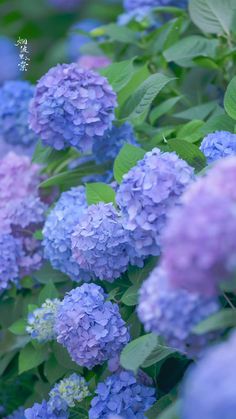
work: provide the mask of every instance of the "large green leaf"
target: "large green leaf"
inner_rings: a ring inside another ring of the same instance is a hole
[[[47,299],[54,299],[59,297],[59,294],[55,286],[51,280],[48,281],[48,282],[41,291],[39,295],[38,300],[39,305],[42,305],[45,301]]]
[[[123,350],[121,354],[120,361],[121,365],[126,369],[136,372],[156,347],[158,344],[158,337],[153,334],[147,334],[136,339],[128,344]]]
[[[109,82],[115,91],[118,92],[129,82],[132,77],[134,73],[134,64],[133,66],[134,59],[130,59],[132,60],[127,60],[116,63],[114,63],[104,69],[100,69],[100,73],[107,78]]]
[[[32,276],[39,282],[43,284],[48,284],[51,280],[51,282],[56,283],[64,282],[68,280],[68,276],[61,272],[52,268],[49,262],[45,262],[41,268],[38,271],[34,272]]]
[[[125,305],[130,306],[134,306],[137,304],[138,298],[138,294],[139,286],[137,285],[132,285],[132,286],[128,288],[128,289],[123,295],[121,299],[121,300]]]
[[[206,165],[206,159],[204,155],[199,149],[197,146],[185,140],[181,140],[175,139],[177,140],[171,140],[165,145],[160,147],[163,149],[163,150],[173,152],[171,151],[175,151],[179,156],[179,157],[188,162],[191,166],[195,168],[197,172],[201,171]]]
[[[227,113],[230,117],[236,120],[236,75],[231,81],[228,86],[225,94],[224,101],[224,106]]]
[[[217,102],[216,101],[213,101],[206,103],[189,108],[187,110],[177,113],[173,116],[183,119],[192,121],[194,119],[202,120],[206,118],[215,110],[217,106]]]
[[[31,369],[36,367],[46,360],[48,356],[48,352],[46,348],[45,347],[39,348],[36,349],[31,343],[29,343],[20,351],[19,358],[19,374],[20,374]]]
[[[194,332],[195,333],[200,335],[208,332],[226,328],[234,326],[236,326],[236,309],[226,308],[216,313],[204,320],[196,326],[195,326],[193,330]]]
[[[234,132],[235,121],[227,115],[223,114],[224,115],[212,116],[200,129],[201,134],[202,132],[202,137],[209,133],[220,130]]]
[[[106,184],[101,182],[96,182],[98,183],[90,183],[86,184],[86,194],[87,202],[89,205],[96,204],[100,202],[111,203],[115,204],[115,191],[110,186]]]
[[[119,183],[121,183],[124,174],[128,173],[129,170],[136,165],[136,163],[144,157],[145,153],[143,149],[133,146],[129,144],[125,144],[119,153],[114,163],[114,174],[115,180]]]

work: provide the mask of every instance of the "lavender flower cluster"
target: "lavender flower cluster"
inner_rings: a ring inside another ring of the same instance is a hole
[[[236,135],[226,131],[216,131],[216,132],[208,134],[203,140],[199,149],[203,152],[207,159],[208,165],[222,158],[230,156],[236,154]]]
[[[14,44],[12,40],[4,36],[0,36],[0,56],[5,58],[4,59],[4,65],[1,65],[0,70],[0,84],[1,84],[8,80],[13,80],[19,77],[19,68],[18,66],[19,60],[17,48]]]
[[[116,106],[116,95],[106,79],[95,72],[82,69],[76,64],[62,64],[50,69],[39,81],[36,87],[36,91],[30,107],[30,125],[37,135],[39,135],[44,143],[58,150],[71,146],[83,152],[91,151],[93,142],[99,140],[111,126],[112,121],[114,118],[114,110]]]

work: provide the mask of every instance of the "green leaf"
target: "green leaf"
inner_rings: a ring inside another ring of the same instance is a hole
[[[58,283],[67,281],[68,280],[68,276],[59,271],[53,269],[50,264],[49,262],[45,262],[42,267],[42,268],[37,271],[33,273],[33,277],[39,282],[43,284],[48,284],[48,282]]]
[[[24,335],[26,334],[26,330],[27,322],[25,319],[19,319],[10,326],[9,329],[13,334],[18,335]]]
[[[153,126],[154,122],[162,116],[166,114],[181,100],[182,96],[178,96],[178,97],[171,98],[164,101],[159,105],[151,111],[150,116],[150,121]]]
[[[128,173],[129,170],[136,165],[137,162],[143,158],[146,152],[142,149],[131,145],[129,144],[125,144],[122,148],[114,162],[114,174],[115,180],[119,183],[121,183],[124,174]]]
[[[38,300],[39,305],[42,305],[45,301],[47,299],[51,299],[58,298],[59,296],[59,294],[55,286],[52,281],[49,281],[41,291],[39,295]]]
[[[119,92],[118,95],[118,100],[119,106],[121,109],[123,105],[126,101],[133,93],[133,92],[137,90],[142,83],[149,77],[150,73],[150,72],[146,63],[145,65],[135,67],[135,71],[130,80]]]
[[[81,372],[83,371],[83,368],[78,366],[71,358],[66,349],[61,345],[56,342],[53,342],[53,353],[59,365],[61,365],[61,366],[74,371]]]
[[[190,16],[192,20],[198,28],[200,28],[203,32],[208,33],[220,35],[225,34],[229,34],[233,26],[236,8],[235,0],[191,0],[189,4],[189,10]]]
[[[88,205],[96,204],[100,202],[111,203],[115,204],[115,192],[110,186],[106,184],[101,182],[96,182],[98,183],[90,183],[86,184],[86,196]]]
[[[134,285],[138,285],[140,286],[143,281],[147,278],[150,273],[155,267],[157,264],[157,257],[153,256],[152,256],[147,259],[146,260],[143,267],[141,268],[136,267],[138,266],[134,266],[130,265],[128,269],[128,275],[129,279]]]
[[[104,69],[100,69],[100,74],[107,78],[112,87],[113,87],[114,91],[119,92],[131,79],[134,73],[134,58],[130,59],[132,60],[127,60],[116,63],[114,63]]]
[[[158,417],[158,419],[180,419],[180,402],[178,399],[177,401],[173,403],[164,410]]]
[[[195,143],[196,142],[200,139],[202,138],[202,134],[200,130],[200,129],[204,124],[204,122],[199,120],[194,120],[189,122],[180,128],[177,132],[177,139],[185,140],[191,143]]]
[[[19,374],[20,374],[31,369],[36,367],[46,360],[48,355],[47,349],[44,347],[39,349],[39,348],[35,349],[33,345],[29,343],[20,351],[19,358],[19,366],[18,364]]]
[[[210,40],[202,36],[196,35],[191,35],[193,36],[186,37],[182,39],[163,52],[165,59],[169,62],[175,62],[180,65],[186,67],[190,67],[194,65],[193,59],[197,57],[210,57],[214,58],[216,54],[216,50],[219,43],[218,40],[214,39]]]
[[[175,117],[192,121],[194,119],[202,120],[208,117],[210,113],[211,113],[215,110],[217,106],[217,101],[213,101],[211,102],[189,108],[186,110],[178,113],[174,115]]]
[[[234,132],[234,129],[235,121],[225,114],[222,115],[214,116],[209,119],[200,129],[203,137],[209,133],[219,130]]]
[[[168,141],[167,145],[161,146],[161,149],[172,152],[173,151],[175,151],[179,156],[181,158],[186,161],[189,165],[195,168],[197,172],[201,171],[206,165],[206,159],[204,155],[199,149],[196,145],[192,144],[187,141],[183,140],[179,140],[175,139],[177,140],[172,140]]]
[[[149,419],[155,419],[158,417],[159,419],[159,414],[173,402],[172,397],[168,394],[159,399],[149,410],[145,412],[145,416]]]
[[[46,361],[44,368],[44,373],[48,380],[51,385],[53,384],[64,375],[67,373],[68,369],[58,364],[57,360],[56,359],[53,354],[52,354],[48,361]]]
[[[236,75],[231,81],[228,86],[225,94],[224,101],[224,106],[227,113],[231,118],[236,119]]]
[[[226,328],[236,326],[236,310],[234,309],[227,308],[222,310],[221,310],[204,320],[196,326],[193,328],[193,332],[196,334],[200,335],[208,332]]]
[[[102,35],[107,35],[110,39],[112,41],[117,41],[123,43],[132,44],[136,44],[138,40],[136,32],[132,30],[125,26],[120,27],[122,26],[112,23],[107,25],[100,28],[99,27],[100,33],[101,34],[102,32]]]
[[[142,366],[143,368],[147,368],[162,360],[166,358],[170,355],[176,352],[176,349],[168,347],[161,345],[157,345],[153,351],[151,353],[146,359],[143,363]]]
[[[137,372],[140,366],[142,365],[158,344],[158,337],[153,334],[147,334],[136,339],[130,342],[123,350],[121,354],[120,362],[124,369],[131,370]]]
[[[120,112],[119,117],[123,119],[127,118],[132,119],[136,119],[142,117],[149,109],[153,101],[160,91],[170,82],[174,80],[173,78],[170,78],[162,74],[157,73],[150,76],[138,88],[125,103]]]
[[[128,288],[128,289],[123,295],[121,299],[121,300],[125,305],[130,306],[134,306],[137,304],[138,300],[138,294],[139,286],[137,285],[132,285],[132,286]]]

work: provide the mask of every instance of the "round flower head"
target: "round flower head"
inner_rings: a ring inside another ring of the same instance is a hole
[[[69,413],[67,412],[63,412],[59,414],[52,413],[49,409],[48,404],[44,399],[41,404],[37,403],[36,403],[30,408],[26,409],[24,413],[26,419],[65,419],[69,418]]]
[[[129,258],[127,254],[127,235],[122,226],[120,217],[113,205],[109,204],[101,203],[89,206],[85,214],[81,219],[78,225],[76,226],[72,235],[72,253],[74,258],[81,267],[89,271],[101,280],[106,280],[112,282],[122,274],[127,268],[129,262]]]
[[[187,0],[124,0],[124,6],[125,10],[130,11],[134,10],[139,8],[146,7],[150,9],[158,7],[168,6],[185,7],[187,6]]]
[[[83,152],[90,151],[92,146],[93,142],[99,140],[110,127],[114,116],[114,110],[116,106],[116,96],[108,82],[107,79],[92,71],[81,69],[77,63],[58,65],[50,69],[39,81],[36,87],[36,91],[30,107],[30,124],[33,129],[41,138],[45,145],[49,145],[58,150],[71,146]]]
[[[26,81],[8,81],[0,87],[0,140],[12,145],[17,146],[28,147],[37,141],[37,137],[29,127],[28,119],[29,117],[29,105],[34,93],[34,87]]]
[[[81,218],[87,207],[85,188],[81,186],[73,188],[66,192],[63,192],[57,203],[48,216],[43,229],[43,234],[44,238],[43,242],[44,250],[44,255],[46,259],[49,259],[53,267],[65,273],[70,276],[72,280],[78,281],[83,280],[89,280],[92,276],[87,272],[80,268],[79,264],[73,259],[71,249],[71,236],[75,226],[79,223]]]
[[[203,140],[199,149],[203,152],[207,159],[208,165],[219,159],[232,155],[236,154],[236,135],[226,131],[217,131],[207,135]]]
[[[221,193],[222,198],[226,197],[236,203],[236,190],[235,186],[236,170],[236,156],[232,156],[220,160],[216,162],[212,168],[207,172],[207,176],[205,179],[205,183],[207,180],[208,188],[213,192],[220,196]],[[186,198],[191,199],[191,196],[188,195]]]
[[[102,288],[94,284],[83,284],[83,285],[69,292],[61,303],[57,315],[55,325],[55,329],[57,336],[57,341],[67,349],[71,357],[78,365],[86,367],[90,369],[97,365],[101,364],[113,357],[117,353],[119,353],[129,340],[129,334],[119,312],[118,305],[105,300],[106,296]]]
[[[174,287],[183,288],[193,292],[201,293],[205,295],[214,295],[218,290],[218,286],[220,282],[230,279],[236,267],[236,244],[235,240],[236,232],[236,203],[229,198],[223,189],[214,188],[214,183],[218,179],[213,179],[212,174],[208,177],[199,179],[196,183],[191,186],[183,197],[183,205],[174,211],[165,231],[163,243],[163,263],[167,271],[170,282]],[[224,179],[224,183],[227,184],[227,175]]]
[[[156,402],[155,389],[138,383],[133,373],[127,371],[123,371],[108,377],[104,383],[99,383],[96,390],[97,397],[96,395],[91,402],[91,407],[89,411],[89,419],[104,419],[116,414],[125,419],[134,418],[145,419],[145,412]]]
[[[31,335],[32,339],[36,339],[37,341],[43,343],[55,339],[56,337],[54,329],[55,319],[56,313],[60,302],[57,298],[53,300],[47,299],[42,305],[41,307],[36,309],[28,315],[28,324],[25,330]]]
[[[138,309],[138,315],[147,332],[153,332],[163,337],[167,345],[177,349],[179,351],[185,353],[190,356],[200,355],[202,351],[206,346],[210,339],[214,338],[214,334],[196,335],[192,332],[193,327],[209,316],[218,311],[219,305],[216,299],[211,297],[206,297],[180,289],[176,290],[171,288],[168,282],[165,271],[158,266],[151,274],[147,281],[145,281],[141,288]]]
[[[111,64],[111,60],[107,57],[102,55],[98,56],[99,55],[84,55],[80,57],[78,61],[78,65],[82,68],[88,70],[94,70],[106,67]]]
[[[23,407],[19,407],[18,409],[13,412],[9,415],[3,418],[6,419],[25,419],[25,417],[24,413],[25,409]],[[1,411],[0,413],[2,413]]]
[[[10,234],[0,234],[0,293],[8,289],[11,284],[17,284],[19,277],[19,261],[22,256],[22,250],[20,242]]]
[[[81,58],[81,48],[91,41],[91,39],[89,35],[89,32],[96,28],[100,26],[101,24],[100,22],[94,19],[84,19],[79,22],[73,26],[72,27],[69,33],[69,35],[67,43],[68,58],[72,61],[77,61],[80,56]],[[78,32],[78,30],[85,32],[84,34]]]
[[[104,136],[94,143],[93,148],[93,153],[97,164],[102,164],[108,161],[114,161],[122,147],[127,143],[138,146],[132,125],[127,122],[119,127],[113,126],[113,128],[107,132]]]
[[[18,47],[14,45],[13,41],[8,38],[4,36],[0,36],[0,56],[5,58],[4,59],[4,65],[1,66],[0,71],[0,84],[1,84],[8,80],[12,80],[16,79],[19,75],[19,66],[18,68],[19,60],[19,52]]]
[[[50,400],[49,398],[48,407],[51,412],[58,413],[67,412],[68,408],[74,407],[76,403],[81,401],[89,395],[88,385],[83,377],[74,373],[67,378],[65,378],[53,387],[49,394]]]
[[[49,3],[53,6],[59,9],[66,10],[64,11],[68,10],[68,11],[72,10],[76,8],[80,5],[81,5],[81,0],[49,0]]]
[[[131,258],[152,255],[159,255],[160,251],[162,230],[166,223],[169,211],[177,204],[181,195],[187,186],[193,181],[194,177],[193,169],[184,161],[179,158],[175,153],[162,153],[159,149],[155,148],[150,152],[146,153],[143,159],[138,162],[128,173],[123,176],[123,180],[117,193],[117,202],[122,212],[124,228],[129,231],[130,235],[129,241],[131,249],[130,254]]]
[[[208,351],[199,363],[190,368],[187,372],[182,392],[182,413],[181,418],[186,419],[234,419],[236,407],[236,391],[235,380],[236,370],[235,361],[236,337],[235,332],[228,341],[216,346]]]

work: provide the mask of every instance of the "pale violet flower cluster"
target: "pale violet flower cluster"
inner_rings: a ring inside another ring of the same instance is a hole
[[[216,132],[208,134],[203,140],[201,144],[200,149],[206,157],[208,164],[210,164],[219,159],[230,156],[236,154],[236,135],[230,132],[224,131],[216,131]]]
[[[17,284],[20,274],[19,266],[19,262],[22,257],[22,249],[21,244],[18,239],[17,239],[10,234],[0,234],[0,292],[8,288],[10,284]]]
[[[196,292],[211,296],[217,293],[219,285],[222,281],[231,279],[236,267],[236,245],[235,241],[236,229],[236,199],[235,187],[236,157],[231,157],[220,160],[208,173],[206,177],[200,179],[186,191],[182,198],[183,205],[174,211],[165,231],[163,243],[163,262],[171,284],[175,287],[187,289],[191,292]]]
[[[19,74],[19,66],[18,68],[19,60],[19,52],[17,48],[12,40],[5,36],[0,36],[0,56],[5,58],[4,59],[4,65],[1,65],[0,70],[0,84],[1,84],[8,80],[14,80],[18,78]]]
[[[80,220],[79,224],[76,226],[72,235],[72,254],[75,261],[84,269],[90,272],[98,278],[102,280],[106,280],[112,282],[128,269],[129,257],[127,251],[127,247],[128,239],[127,234],[122,225],[121,218],[112,203],[105,204],[100,202],[99,204],[89,206],[84,216]]]
[[[54,329],[56,312],[57,312],[60,302],[60,300],[56,299],[51,300],[47,298],[41,307],[36,309],[28,315],[28,324],[25,330],[30,334],[32,339],[36,339],[38,342],[43,343],[55,339],[56,335]]]
[[[24,413],[26,419],[68,419],[69,417],[69,413],[67,412],[63,412],[59,414],[51,412],[47,403],[45,399],[40,403],[36,403],[30,408],[26,409]]]
[[[114,161],[122,147],[126,144],[131,144],[135,146],[138,146],[133,128],[130,123],[127,122],[117,127],[115,126],[110,130],[106,132],[106,134],[100,139],[94,142],[93,149],[93,153],[97,164],[102,164],[108,161]]]
[[[236,393],[235,378],[236,370],[235,361],[236,337],[235,332],[228,341],[220,344],[210,349],[201,360],[187,371],[186,377],[182,391],[182,406],[181,419],[220,419],[224,418],[229,419],[234,419],[236,406]]]
[[[151,151],[146,153],[143,159],[138,162],[124,177],[117,193],[117,202],[121,210],[124,228],[129,232],[130,252],[131,259],[137,257],[145,257],[151,255],[160,255],[162,233],[167,221],[168,215],[171,209],[178,204],[180,197],[186,188],[194,179],[194,171],[187,163],[178,157],[176,153],[162,152],[157,148],[155,148]]]
[[[44,238],[43,242],[44,250],[44,257],[49,260],[54,268],[59,270],[70,276],[71,279],[77,281],[83,280],[84,281],[90,280],[91,276],[87,271],[83,270],[77,262],[72,258],[71,243],[71,237],[75,227],[80,221],[82,216],[87,208],[85,187],[81,186],[79,187],[71,188],[70,190],[63,193],[56,204],[47,217],[43,230],[43,234]]]
[[[122,371],[120,372],[108,377],[103,383],[99,383],[96,390],[96,395],[92,400],[89,412],[89,419],[104,419],[118,415],[125,419],[135,418],[142,419],[146,418],[145,413],[156,401],[155,389],[151,387],[142,384],[138,382],[133,373],[126,371]]]
[[[89,391],[88,386],[84,378],[79,375],[74,373],[68,377],[63,379],[53,387],[49,394],[49,399],[48,406],[49,410],[53,413],[60,413],[64,412],[67,413],[68,409],[75,406],[76,402],[80,402],[89,395]]]
[[[103,55],[83,55],[79,58],[78,63],[78,65],[82,68],[88,70],[95,70],[106,67],[111,64],[111,60],[107,57]]]
[[[30,125],[36,134],[40,136],[44,144],[51,146],[57,150],[61,150],[67,147],[72,146],[80,151],[85,152],[91,151],[92,146],[94,142],[99,140],[111,126],[114,116],[114,110],[117,104],[116,95],[109,84],[107,79],[92,71],[80,68],[77,63],[58,65],[50,69],[38,82],[33,100],[31,101],[30,112]]]
[[[172,289],[168,282],[167,276],[165,272],[161,267],[157,267],[151,274],[141,287],[139,299],[138,312],[139,317],[147,332],[153,332],[164,338],[167,345],[183,353],[193,357],[201,355],[206,346],[215,336],[211,333],[200,335],[193,334],[192,330],[197,324],[219,310],[219,305],[217,299],[213,297],[205,297],[199,294],[189,292],[185,290],[177,289]]]
[[[6,81],[0,88],[0,141],[12,146],[20,146],[24,148],[28,148],[37,142],[37,137],[33,131],[29,127],[28,119],[29,117],[29,105],[34,93],[34,87],[28,81]]]
[[[118,305],[106,300],[106,296],[102,288],[94,284],[85,284],[74,289],[67,294],[61,303],[56,317],[55,328],[58,343],[62,344],[67,350],[72,358],[78,365],[86,367],[90,369],[97,365],[101,364],[113,357],[122,350],[129,340],[129,334],[126,326],[120,315]]]
[[[70,30],[68,37],[67,43],[66,44],[68,57],[71,61],[75,61],[76,62],[82,55],[81,49],[92,40],[91,39],[89,35],[89,32],[96,28],[100,26],[101,24],[98,20],[92,19],[84,19],[74,25]],[[85,33],[78,32],[78,30],[82,31]]]

